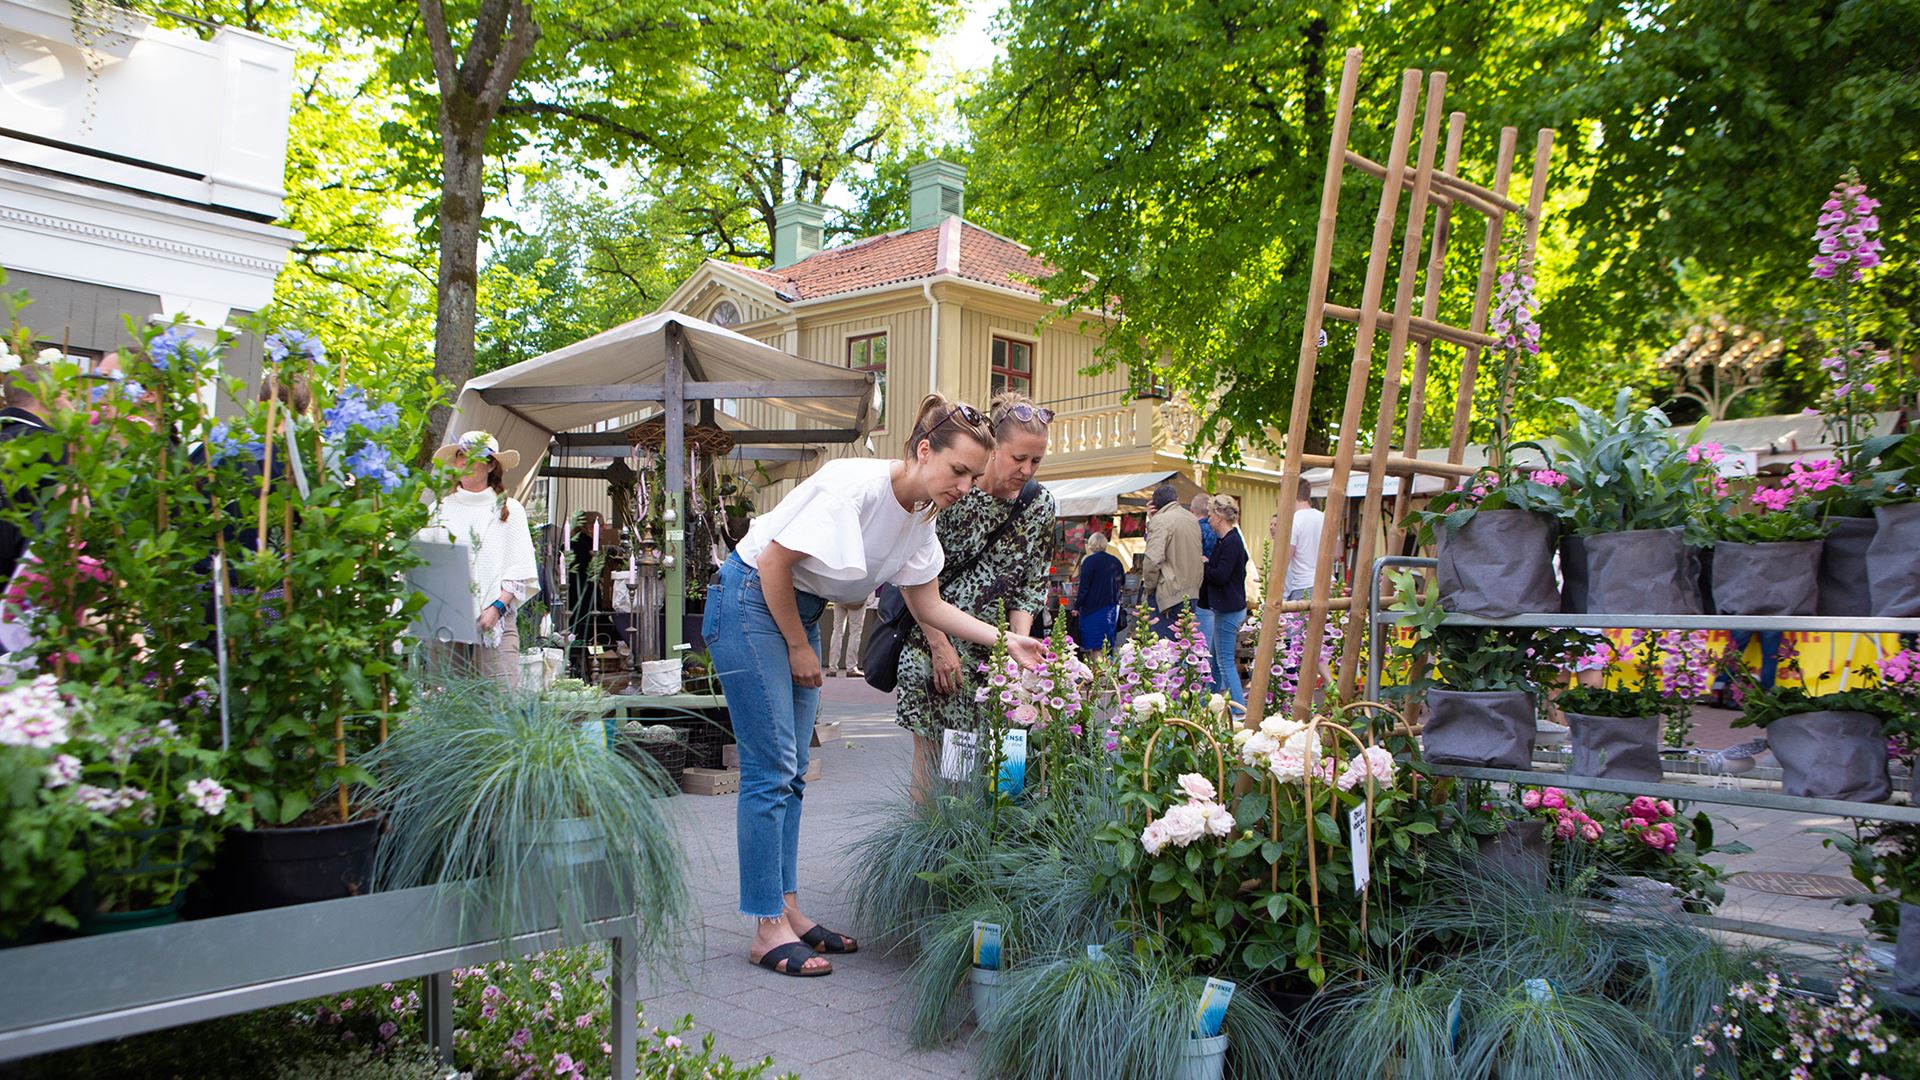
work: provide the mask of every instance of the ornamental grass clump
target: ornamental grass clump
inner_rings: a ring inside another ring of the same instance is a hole
[[[596,725],[582,729],[573,710],[539,693],[507,690],[488,679],[454,680],[423,695],[385,744],[366,758],[366,766],[382,777],[375,804],[387,817],[387,834],[380,848],[375,880],[388,889],[432,884],[457,908],[463,928],[505,938],[530,926],[560,926],[569,940],[578,940],[585,922],[614,915],[630,915],[645,954],[669,958],[695,926],[679,825],[665,774],[650,758],[629,759],[607,747]]]

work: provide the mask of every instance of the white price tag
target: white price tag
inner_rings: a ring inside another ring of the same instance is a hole
[[[943,778],[949,781],[959,783],[971,780],[979,771],[979,743],[977,734],[946,728],[943,732],[942,758],[940,770]]]
[[[685,534],[683,529],[677,528],[665,530],[666,540],[669,542],[683,542]]]
[[[1362,803],[1349,812],[1350,848],[1352,856],[1354,887],[1356,894],[1362,892],[1371,880],[1370,853],[1368,838],[1368,816],[1366,803]]]

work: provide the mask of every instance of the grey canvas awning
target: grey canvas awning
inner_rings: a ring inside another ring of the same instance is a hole
[[[1055,500],[1058,518],[1068,518],[1112,515],[1119,512],[1119,501],[1122,496],[1148,490],[1177,476],[1174,470],[1111,476],[1087,477],[1042,481]]]

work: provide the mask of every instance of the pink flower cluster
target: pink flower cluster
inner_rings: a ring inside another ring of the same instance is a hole
[[[1750,496],[1753,504],[1771,512],[1785,511],[1800,498],[1837,487],[1844,487],[1852,483],[1853,477],[1835,459],[1824,459],[1813,462],[1794,462],[1779,488],[1759,488]]]
[[[1856,395],[1873,395],[1878,385],[1871,380],[1876,377],[1874,373],[1889,363],[1892,359],[1888,350],[1880,349],[1871,342],[1861,342],[1845,352],[1831,354],[1821,360],[1820,366],[1832,383],[1831,396],[1837,401]]]
[[[1001,669],[996,671],[988,664],[981,665],[981,672],[987,675],[986,684],[975,691],[975,701],[985,703],[992,697],[1004,708],[1009,722],[1042,731],[1054,720],[1078,715],[1082,704],[1082,689],[1092,681],[1092,670],[1075,656],[1058,656],[1047,643],[1040,665],[1024,669],[1010,657],[1006,658]]]
[[[57,679],[50,674],[40,676],[27,683],[18,684],[0,698],[0,746],[7,746],[50,749],[66,741],[68,736],[69,708],[59,692]]]
[[[1677,829],[1671,821],[1677,810],[1669,800],[1655,800],[1646,796],[1637,796],[1629,803],[1627,816],[1621,821],[1621,829],[1630,836],[1635,836],[1647,846],[1664,854],[1672,854],[1677,844]]]
[[[1878,661],[1879,680],[1887,687],[1903,694],[1920,694],[1920,650],[1906,649]]]
[[[1686,451],[1686,459],[1690,464],[1713,463],[1718,462],[1725,454],[1724,446],[1718,443],[1710,442],[1702,442],[1689,446]]]
[[[1854,282],[1862,281],[1864,271],[1881,265],[1883,245],[1875,236],[1880,227],[1876,211],[1881,203],[1867,196],[1865,187],[1851,171],[1833,190],[1822,207],[1814,235],[1817,251],[1809,263],[1814,278],[1825,280],[1841,277]]]
[[[1531,472],[1530,479],[1534,482],[1552,488],[1559,488],[1564,486],[1569,482],[1569,478],[1563,474],[1550,469],[1544,469]]]
[[[1554,786],[1538,790],[1530,789],[1521,794],[1521,804],[1525,809],[1541,811],[1554,823],[1554,835],[1563,841],[1577,839],[1589,842],[1600,841],[1604,831],[1598,822],[1584,812],[1570,804],[1564,792]]]
[[[1529,275],[1508,272],[1500,276],[1489,328],[1491,333],[1500,338],[1502,347],[1509,350],[1523,350],[1530,354],[1538,354],[1541,328],[1533,318],[1539,307],[1533,292],[1536,281]]]
[[[1218,793],[1213,783],[1200,774],[1190,773],[1179,777],[1178,783],[1186,797],[1186,802],[1171,807],[1164,814],[1147,825],[1140,836],[1142,845],[1148,856],[1156,856],[1169,844],[1183,849],[1205,836],[1225,837],[1231,834],[1235,821],[1226,808],[1217,801]]]

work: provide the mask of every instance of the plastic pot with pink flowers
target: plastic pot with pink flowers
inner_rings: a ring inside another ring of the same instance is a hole
[[[1539,822],[1555,881],[1572,882],[1598,868],[1602,875],[1591,886],[1593,893],[1621,905],[1706,912],[1724,898],[1719,869],[1704,860],[1707,854],[1746,854],[1750,849],[1740,842],[1717,843],[1710,815],[1701,812],[1685,818],[1682,807],[1667,799],[1570,792],[1549,786],[1523,789],[1505,812],[1515,817],[1509,828]]]
[[[1851,483],[1851,477],[1835,459],[1815,462],[1795,462],[1782,482],[1760,486],[1744,499],[1725,496],[1706,518],[1705,527],[1713,541],[1713,598],[1720,614],[1765,616],[1810,615],[1817,611],[1823,538],[1829,528],[1818,514],[1818,494]]]

